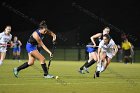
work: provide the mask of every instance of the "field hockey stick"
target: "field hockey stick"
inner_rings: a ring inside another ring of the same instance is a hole
[[[94,74],[94,79],[96,78],[97,66],[98,68],[97,64],[98,66],[98,62],[97,62]]]
[[[95,47],[92,45],[86,45],[86,47],[91,47],[96,48],[100,46],[95,46]]]
[[[0,44],[0,46],[11,46],[11,44]]]
[[[52,55],[49,60],[48,67],[48,71],[50,66],[51,65],[51,61],[52,61],[55,48],[55,44],[57,43],[53,42],[52,51]]]
[[[101,69],[101,65],[100,61],[98,61],[96,67],[94,75],[94,80],[97,76],[97,72],[100,73]]]

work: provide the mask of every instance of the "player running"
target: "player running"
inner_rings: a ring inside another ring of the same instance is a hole
[[[99,73],[105,70],[110,63],[112,58],[115,56],[118,50],[117,46],[113,40],[111,39],[109,35],[105,34],[103,37],[103,39],[100,43],[98,49],[98,60],[96,72],[94,76],[95,79],[96,76],[99,77]],[[105,65],[102,64],[106,61],[103,60],[106,60],[107,61]]]
[[[103,30],[103,33],[98,33],[90,37],[91,41],[92,42],[87,45],[86,46],[86,51],[88,52],[89,58],[86,63],[82,66],[80,68],[79,72],[82,74],[84,74],[84,71],[88,73],[89,73],[88,68],[94,64],[96,61],[97,63],[98,58],[97,57],[97,51],[99,43],[100,41],[101,43],[102,36],[106,34],[109,34],[110,30],[110,28],[109,27],[105,27]]]
[[[7,48],[8,43],[12,44],[11,39],[12,39],[12,35],[10,34],[11,30],[11,26],[7,25],[9,26],[6,26],[4,31],[1,33],[0,34],[0,65],[2,65],[4,59],[5,59]]]
[[[22,44],[20,40],[18,40],[17,36],[14,36],[13,45],[13,59],[16,59],[17,58],[20,63],[20,56],[21,48]]]
[[[20,71],[34,64],[35,59],[38,59],[39,60],[41,65],[44,72],[44,78],[54,78],[54,76],[48,74],[48,70],[45,62],[45,57],[40,53],[39,52],[37,49],[37,47],[38,43],[48,54],[49,52],[50,57],[52,57],[52,53],[44,44],[42,40],[43,40],[44,36],[44,35],[48,34],[52,36],[53,37],[53,41],[57,40],[56,39],[56,36],[53,32],[49,31],[45,22],[46,21],[42,21],[40,24],[39,29],[38,29],[32,33],[32,34],[27,42],[26,47],[26,51],[27,49],[29,59],[28,62],[26,62],[20,66],[16,68],[13,69],[13,70],[15,77],[18,77],[19,70]]]

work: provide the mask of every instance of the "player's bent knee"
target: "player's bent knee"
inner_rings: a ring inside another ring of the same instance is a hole
[[[34,62],[28,62],[29,67],[30,66],[34,65]]]
[[[42,58],[39,60],[41,64],[44,64],[46,59],[44,58]]]
[[[97,60],[99,59],[94,59],[95,62],[99,61]]]

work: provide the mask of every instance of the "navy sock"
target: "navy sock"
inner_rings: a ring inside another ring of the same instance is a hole
[[[25,63],[18,67],[17,70],[18,71],[19,71],[28,67],[29,67],[28,62],[25,62]]]
[[[80,70],[83,70],[83,67],[88,64],[88,61],[86,61],[86,62],[81,68],[80,66]]]
[[[87,64],[84,66],[87,68],[93,65],[96,61],[94,59],[92,60]]]
[[[48,74],[48,70],[46,64],[46,63],[42,64],[41,65],[44,72],[44,76],[47,76]]]

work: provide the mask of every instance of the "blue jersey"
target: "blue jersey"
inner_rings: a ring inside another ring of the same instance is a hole
[[[13,52],[20,52],[21,51],[20,44],[18,41],[19,40],[13,42],[14,45],[13,48]]]
[[[17,48],[21,46],[20,45],[18,41],[19,40],[13,42],[14,45],[13,48]]]
[[[33,35],[31,35],[28,41],[28,43],[30,43],[34,45],[38,45],[37,41],[33,38]],[[44,34],[42,34],[38,31],[40,30],[38,28],[36,31],[40,38],[43,40],[44,36]]]
[[[37,41],[33,38],[33,35],[31,35],[26,45],[26,49],[28,53],[30,53],[35,50],[37,50],[37,45],[38,45]],[[44,35],[39,32],[39,29],[36,30],[36,31],[40,38],[43,40],[44,36]]]
[[[89,42],[87,46],[86,44],[86,51],[89,53],[95,52],[98,48],[99,47],[93,47],[93,43],[91,42],[90,44]],[[96,41],[97,46],[101,40],[99,37]]]

